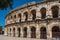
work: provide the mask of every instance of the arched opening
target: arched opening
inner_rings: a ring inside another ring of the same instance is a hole
[[[16,19],[16,15],[14,15],[15,20]]]
[[[24,32],[23,37],[25,37],[26,39],[27,35],[27,27],[24,27],[23,32]]]
[[[33,10],[31,11],[32,15],[32,20],[35,20],[36,16],[36,10]]]
[[[18,28],[18,37],[20,37],[20,28]]]
[[[60,38],[60,30],[59,26],[54,26],[52,29],[52,37],[55,38]]]
[[[28,12],[26,12],[24,13],[25,17],[25,21],[29,20],[28,19]]]
[[[42,39],[46,39],[47,37],[46,28],[44,27],[43,26],[40,30],[41,34],[40,32],[40,38]]]
[[[58,6],[54,6],[50,9],[52,9],[52,14],[53,18],[58,18],[59,8]]]
[[[13,28],[13,35],[15,38],[15,28]]]
[[[10,37],[11,35],[11,27],[10,29]]]
[[[22,13],[18,14],[19,20],[21,23],[21,14]]]
[[[12,15],[11,18],[12,20]]]
[[[41,17],[42,19],[46,18],[46,8],[41,8],[40,13],[41,11]]]
[[[33,27],[31,29],[31,38],[36,38],[36,29],[37,28]]]

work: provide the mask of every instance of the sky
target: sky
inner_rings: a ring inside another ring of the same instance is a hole
[[[30,2],[34,2],[32,1],[39,2],[44,0],[13,0],[13,7],[12,5],[13,9],[12,10],[23,5],[29,3]],[[8,8],[5,10],[0,10],[0,26],[4,27],[5,25],[5,19],[6,15],[10,12],[8,11],[12,11],[10,10],[12,9]]]

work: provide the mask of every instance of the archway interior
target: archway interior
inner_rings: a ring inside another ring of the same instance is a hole
[[[14,15],[15,20],[16,19],[16,15]]]
[[[31,38],[36,38],[36,29],[37,28],[33,27],[31,29]]]
[[[22,13],[18,14],[19,19],[20,17],[19,21],[21,22],[21,14]]]
[[[28,19],[28,12],[26,12],[24,13],[25,17],[25,21],[29,20]]]
[[[54,6],[50,9],[52,9],[52,14],[53,18],[58,18],[59,8],[58,6]]]
[[[32,15],[32,20],[35,20],[36,16],[36,10],[33,10],[31,11]]]
[[[10,37],[11,35],[11,27],[10,29]]]
[[[20,37],[20,28],[18,28],[18,37]]]
[[[42,39],[46,39],[47,37],[46,28],[44,27],[43,26],[40,30],[41,33],[40,38]]]
[[[43,20],[46,16],[46,8],[41,8],[40,13],[41,11],[41,17]]]
[[[13,35],[15,38],[15,28],[13,28]]]
[[[52,29],[52,37],[55,38],[60,38],[60,30],[59,26],[54,26]]]
[[[24,32],[23,38],[24,36],[26,39],[27,35],[27,28],[25,26],[24,29],[23,28]]]

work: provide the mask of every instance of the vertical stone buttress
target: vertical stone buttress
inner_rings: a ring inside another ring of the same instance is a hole
[[[30,38],[31,36],[31,31],[29,25],[27,28],[27,37]]]
[[[37,8],[36,15],[36,19],[41,19],[41,15],[40,10],[41,9]]]
[[[18,29],[16,25],[15,32],[15,36],[18,37]]]
[[[28,21],[31,21],[32,19],[32,15],[30,9],[31,8],[27,8],[28,12]]]
[[[47,31],[47,40],[52,40],[52,32],[50,26],[48,24]]]
[[[13,28],[11,28],[11,35],[13,38]]]
[[[48,5],[46,12],[46,18],[52,18],[52,11],[50,6]]]
[[[23,38],[23,27],[21,27],[21,38]]]
[[[36,26],[36,38],[40,38],[40,29],[38,23]]]

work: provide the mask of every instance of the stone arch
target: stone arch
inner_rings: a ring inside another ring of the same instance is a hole
[[[52,37],[55,38],[60,38],[60,30],[59,26],[53,26],[52,29]],[[57,35],[56,36],[56,34],[57,34]]]
[[[21,21],[21,13],[19,13],[18,16],[20,23]]]
[[[53,6],[51,7],[52,13],[53,18],[58,18],[59,8],[59,7],[55,5],[56,6]]]
[[[27,35],[27,27],[24,27],[23,30],[23,37],[25,37],[26,39]]]
[[[25,17],[25,21],[29,20],[28,19],[28,12],[24,12]]]
[[[40,9],[41,14],[41,18],[44,19],[46,16],[46,7],[45,9],[44,7]]]
[[[53,30],[51,29],[55,26],[60,26],[59,22],[52,22],[47,26],[49,26],[51,31]]]
[[[36,28],[35,27],[31,27],[31,38],[36,38]]]
[[[32,20],[35,20],[36,18],[36,10],[35,9],[31,11],[32,16]]]
[[[13,28],[13,35],[15,38],[15,28]]]
[[[41,27],[40,30],[40,38],[42,39],[46,39],[47,37],[47,32],[46,27]]]
[[[20,33],[21,29],[19,27],[18,29],[18,37],[20,37]]]

